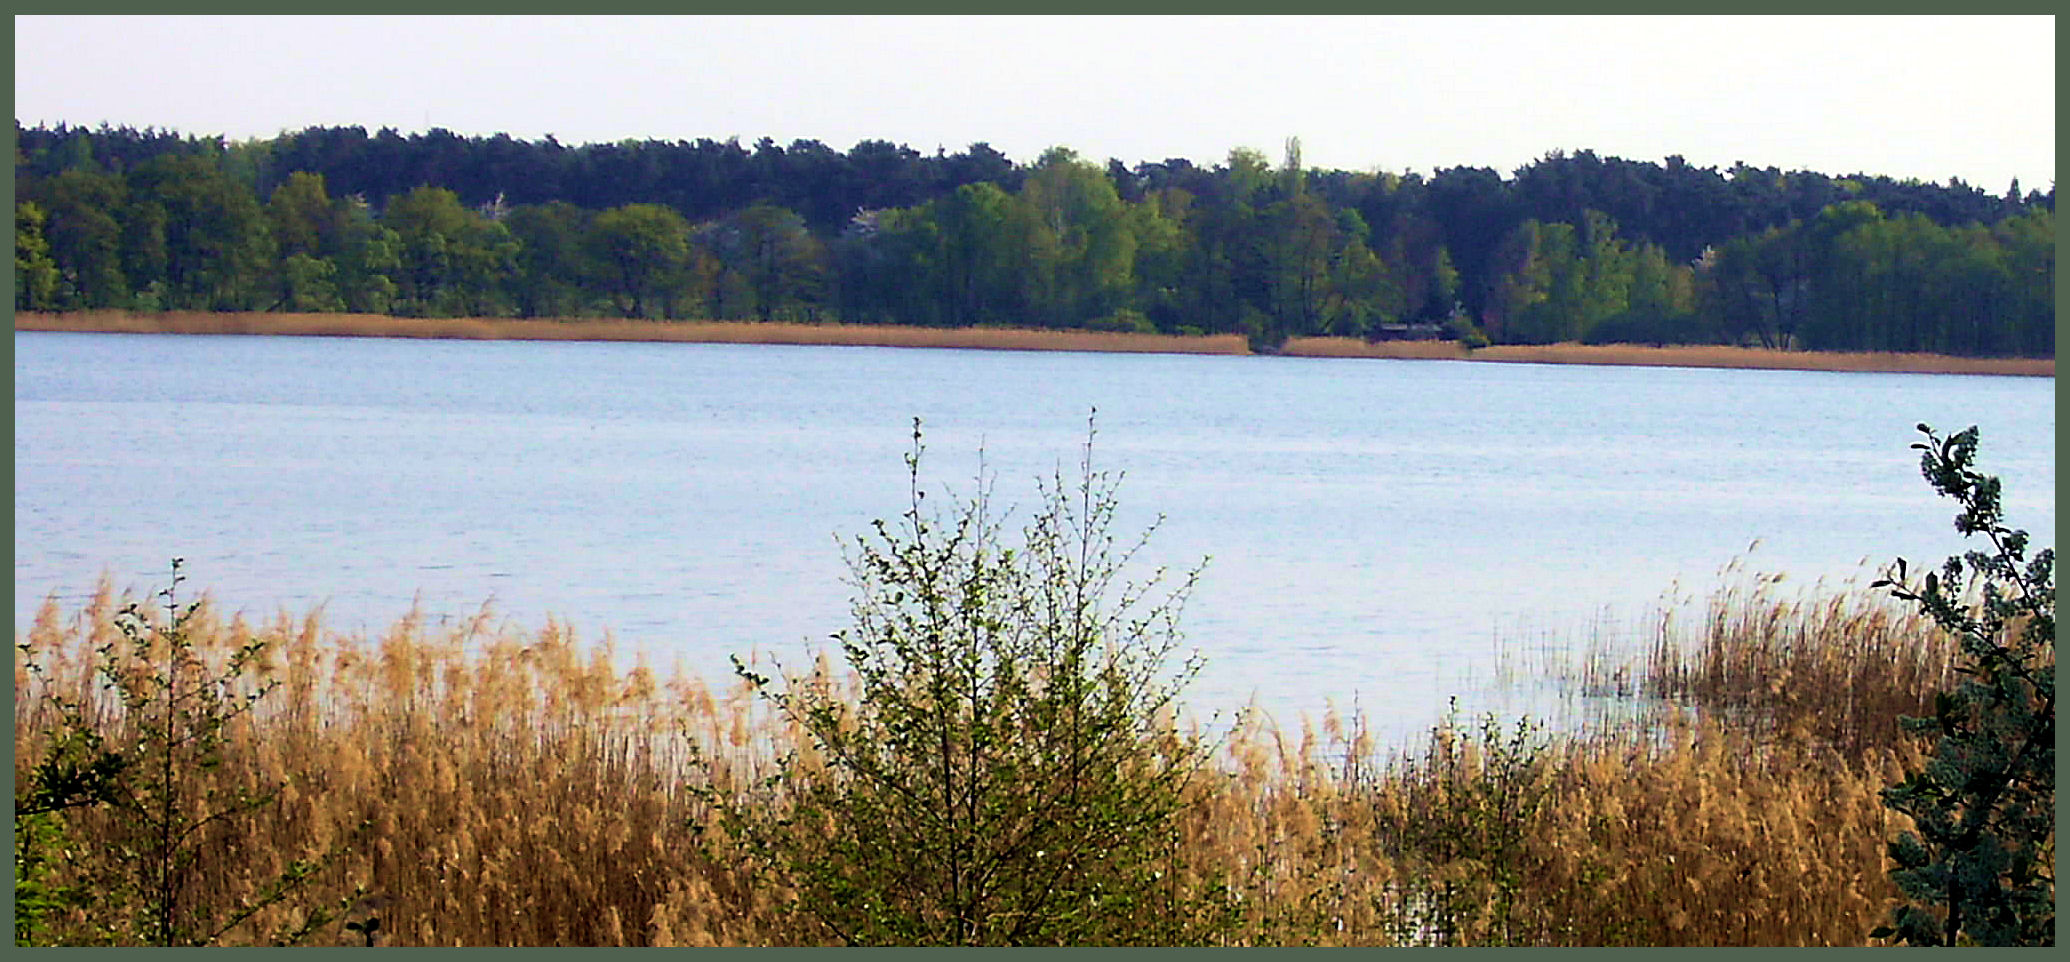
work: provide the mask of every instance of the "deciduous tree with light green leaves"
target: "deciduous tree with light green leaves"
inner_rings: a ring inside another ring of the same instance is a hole
[[[808,231],[802,218],[791,210],[768,204],[755,204],[701,231],[700,238],[714,255],[727,280],[734,282],[733,307],[729,315],[764,321],[810,321],[817,318],[816,306],[823,301],[826,273],[824,246]]]
[[[1059,476],[1043,488],[1042,507],[1017,539],[1008,540],[985,491],[936,511],[920,486],[920,431],[916,419],[909,508],[854,542],[854,624],[837,635],[855,690],[846,694],[825,674],[774,679],[741,665],[741,675],[803,733],[810,748],[787,759],[752,798],[704,791],[725,831],[794,911],[815,922],[836,942],[880,945],[1186,944],[1203,941],[1230,919],[1233,903],[1180,862],[1176,832],[1187,782],[1206,760],[1207,748],[1174,728],[1170,711],[1198,663],[1169,664],[1179,643],[1175,620],[1194,575],[1164,588],[1160,571],[1141,581],[1126,580],[1140,542],[1116,541],[1113,479],[1092,469],[1090,437],[1075,481]]]
[[[593,296],[586,289],[592,270],[584,245],[593,215],[571,204],[557,201],[539,205],[522,205],[512,210],[503,222],[520,248],[517,260],[517,272],[511,283],[511,297],[518,314],[524,317],[578,316],[586,311]]]
[[[89,170],[68,170],[51,179],[42,189],[42,210],[46,216],[43,230],[54,262],[60,267],[60,281],[56,293],[56,304],[67,309],[121,308],[129,295],[129,283],[122,265],[123,229],[121,217],[130,199],[123,179]]]
[[[595,217],[587,234],[587,249],[624,317],[647,317],[670,285],[678,283],[689,256],[689,225],[679,214],[665,206],[650,204],[630,204],[603,211]]]
[[[140,166],[130,177],[132,201],[155,203],[164,211],[166,307],[191,310],[253,310],[272,302],[271,268],[275,260],[271,232],[261,205],[248,186],[227,175],[216,158],[203,155],[163,155]]]
[[[17,202],[16,214],[15,287],[15,309],[34,311],[49,310],[54,304],[59,277],[55,262],[51,258],[49,245],[44,235],[45,213],[33,202]]]
[[[462,206],[453,191],[424,186],[391,200],[381,222],[395,233],[400,245],[396,309],[421,316],[497,314],[504,300],[503,283],[513,274],[518,248],[506,227]]]

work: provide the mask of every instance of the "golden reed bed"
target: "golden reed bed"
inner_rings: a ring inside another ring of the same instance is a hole
[[[1252,353],[1241,336],[1232,334],[1202,336],[990,328],[948,329],[879,325],[597,319],[403,318],[379,315],[171,312],[160,314],[97,311],[61,314],[17,313],[16,331],[127,333],[240,334],[485,339],[629,341],[915,347],[1240,355]],[[1279,353],[1299,357],[1336,357],[1868,372],[1974,374],[2054,377],[2055,360],[2032,358],[1976,358],[1900,353],[1792,352],[1718,346],[1556,345],[1504,345],[1469,351],[1452,341],[1372,341],[1318,337],[1291,339]]]
[[[1409,754],[1392,754],[1343,718],[1283,731],[1257,718],[1230,734],[1187,790],[1178,863],[1190,879],[1221,878],[1236,918],[1219,943],[1269,945],[1864,945],[1895,899],[1884,847],[1910,820],[1883,807],[1877,793],[1920,760],[1915,743],[1867,735],[1896,729],[1887,713],[1831,711],[1838,703],[1917,712],[1917,677],[1944,669],[1947,648],[1914,644],[1918,623],[1846,603],[1791,603],[1754,590],[1727,596],[1698,644],[1629,667],[1686,694],[1709,715],[1772,718],[1759,733],[1711,722],[1549,740],[1524,753],[1464,730]],[[366,890],[313,944],[365,944],[345,923],[380,918],[379,945],[569,946],[822,944],[829,934],[781,907],[783,891],[755,884],[747,862],[707,854],[697,826],[712,824],[710,808],[688,785],[751,792],[804,737],[738,684],[621,663],[606,640],[585,645],[564,625],[517,629],[489,611],[437,627],[414,611],[379,635],[330,631],[316,612],[255,623],[206,603],[184,630],[211,665],[258,640],[262,656],[234,680],[233,697],[280,685],[227,729],[218,764],[175,771],[188,799],[286,783],[276,803],[196,835],[190,904],[230,907],[297,860],[331,855],[300,901],[314,905]],[[15,641],[15,777],[52,749],[62,701],[78,705],[117,746],[135,737],[94,670],[102,647],[123,645],[116,612],[137,601],[105,580],[81,611],[46,602]],[[99,806],[64,813],[70,853],[50,869],[59,884],[86,884],[121,866],[126,824]],[[52,942],[131,941],[92,934],[101,899],[50,917]],[[250,944],[299,917],[294,903],[270,907],[218,941]],[[1801,699],[1734,684],[1746,673],[1787,678]],[[1429,927],[1439,909],[1455,922],[1445,936]]]
[[[87,312],[67,314],[16,314],[16,330],[73,332],[290,335],[483,339],[619,341],[914,347],[1212,354],[1248,354],[1244,339],[1237,335],[1191,337],[1108,332],[980,328],[946,329],[881,325],[822,325],[776,322],[664,321],[609,319],[411,318],[356,314],[219,313],[184,312],[137,314],[122,312]]]
[[[1711,345],[1668,346],[1555,344],[1551,345],[1500,345],[1469,351],[1452,341],[1395,341],[1371,343],[1352,338],[1296,338],[1283,349],[1283,354],[1311,357],[1341,357],[1450,359],[1504,362],[1904,373],[1983,374],[2054,377],[2055,360],[2039,358],[1975,358],[1915,353],[1783,351]]]

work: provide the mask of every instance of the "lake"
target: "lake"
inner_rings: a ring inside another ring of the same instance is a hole
[[[1074,471],[1095,408],[1094,466],[1121,474],[1119,531],[1131,534],[1164,517],[1141,557],[1179,570],[1209,559],[1181,623],[1207,664],[1184,699],[1199,718],[1254,702],[1282,724],[1355,703],[1390,740],[1437,721],[1452,694],[1466,711],[1552,712],[1548,687],[1496,683],[1521,658],[1643,637],[1662,605],[1704,597],[1732,562],[1804,583],[1867,578],[1894,556],[1932,564],[1965,547],[1918,469],[1913,424],[1982,428],[1981,469],[2004,477],[2011,523],[2054,545],[2054,379],[1402,361],[782,346],[17,333],[15,337],[15,626],[21,632],[46,595],[76,609],[103,572],[139,591],[162,587],[169,558],[185,557],[191,586],[257,618],[323,606],[329,626],[375,635],[417,603],[432,621],[467,618],[486,604],[521,628],[563,618],[581,634],[719,679],[731,654],[761,651],[802,666],[849,617],[842,543],[904,510],[913,418],[924,421],[926,486],[970,495],[982,464],[998,504],[1035,505],[1035,478]]]

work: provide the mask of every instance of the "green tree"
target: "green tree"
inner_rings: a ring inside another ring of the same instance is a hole
[[[1429,296],[1424,311],[1425,317],[1451,317],[1461,306],[1458,299],[1460,294],[1461,276],[1453,262],[1449,248],[1439,244],[1431,265]]]
[[[949,302],[941,293],[941,274],[937,268],[941,245],[939,225],[925,208],[859,212],[830,249],[837,273],[837,300],[842,318],[854,321],[940,325],[948,323],[945,307]]]
[[[1944,231],[1936,261],[1934,289],[1940,294],[1940,331],[1934,348],[1943,353],[1970,355],[2011,354],[2004,342],[2008,299],[2008,267],[2004,252],[1989,229],[1973,224]]]
[[[1485,312],[1489,335],[1497,342],[1543,344],[1577,338],[1586,307],[1587,274],[1573,225],[1527,220],[1509,233],[1496,251],[1495,287],[1487,297]]]
[[[670,285],[677,283],[689,258],[689,224],[672,209],[656,204],[631,204],[600,212],[592,221],[587,237],[587,248],[598,267],[600,276],[625,317],[645,317]]]
[[[422,186],[407,194],[391,199],[381,218],[382,226],[392,231],[398,241],[395,310],[399,313],[424,316],[438,313],[447,301],[446,292],[454,283],[455,270],[449,252],[453,236],[466,232],[468,214],[451,191]]]
[[[1326,197],[1308,188],[1311,173],[1302,167],[1299,138],[1289,138],[1275,191],[1279,198],[1263,209],[1256,223],[1264,235],[1259,239],[1264,258],[1268,311],[1272,320],[1264,340],[1275,345],[1289,337],[1328,333],[1359,337],[1374,325],[1393,321],[1403,313],[1403,294],[1384,262],[1366,247],[1371,228],[1355,208],[1333,206]]]
[[[250,310],[271,302],[273,245],[265,214],[249,186],[227,175],[213,156],[168,153],[154,158],[134,170],[130,176],[131,198],[156,203],[165,213],[166,307],[202,310]]]
[[[1268,311],[1274,322],[1266,340],[1278,345],[1290,337],[1317,333],[1322,326],[1323,305],[1327,297],[1332,256],[1343,242],[1337,224],[1327,205],[1319,198],[1300,190],[1268,206],[1259,217],[1267,268]]]
[[[1583,340],[1599,326],[1629,310],[1636,254],[1619,238],[1616,224],[1599,211],[1584,209],[1579,227],[1562,222],[1544,223],[1530,219],[1511,232],[1497,249],[1496,286],[1486,301],[1486,311],[1495,340],[1524,343],[1550,343]]]
[[[1703,265],[1702,291],[1706,314],[1731,344],[1756,344],[1767,349],[1786,349],[1798,346],[1797,335],[1809,313],[1811,284],[1806,256],[1799,237],[1799,225],[1794,222],[1786,226],[1770,228],[1756,235],[1742,235],[1717,248]]]
[[[167,246],[167,215],[163,206],[154,200],[142,198],[129,203],[124,221],[122,263],[126,277],[132,286],[133,307],[140,310],[160,310],[168,306],[168,275],[170,256]]]
[[[381,223],[393,231],[400,242],[396,308],[421,316],[498,314],[503,297],[502,284],[513,272],[519,247],[504,226],[462,206],[453,191],[422,185],[405,195],[391,200]]]
[[[219,766],[261,702],[277,685],[257,667],[268,642],[252,640],[219,661],[198,650],[190,632],[200,603],[178,604],[181,561],[174,558],[162,619],[131,603],[115,619],[120,636],[96,646],[96,680],[115,707],[86,704],[49,693],[59,715],[47,749],[16,788],[16,838],[30,846],[17,865],[17,896],[29,895],[30,919],[17,918],[17,941],[169,946],[214,945],[243,928],[264,908],[305,897],[329,856],[296,861],[272,878],[253,878],[248,868],[205,863],[200,854],[234,836],[258,812],[274,804],[284,784],[251,789],[208,783],[208,773]],[[274,933],[250,933],[278,944],[296,944],[333,918],[334,906],[307,905],[299,923]],[[48,910],[63,905],[86,910],[88,932],[51,932]],[[70,842],[59,817],[94,815],[100,823],[93,843]],[[233,881],[227,888],[242,893],[228,904],[216,904],[196,892],[203,875]],[[87,883],[74,889],[49,883],[55,862],[76,866]],[[50,681],[31,644],[18,644],[24,673]]]
[[[1124,204],[1104,168],[1085,162],[1067,148],[1052,148],[1045,152],[1023,182],[1020,199],[1033,223],[1022,234],[1026,244],[1024,262],[1026,302],[1031,321],[1042,326],[1075,327],[1106,316],[1125,304],[1132,287],[1136,242]]]
[[[503,222],[520,248],[511,291],[518,315],[525,317],[573,316],[584,312],[589,299],[584,286],[592,269],[584,246],[592,215],[569,203],[556,201],[540,205],[522,205],[513,209]]]
[[[922,215],[932,221],[933,255],[915,269],[927,277],[922,286],[937,293],[942,311],[941,322],[953,326],[1011,322],[1023,318],[1023,308],[1019,301],[1019,265],[1012,256],[1012,230],[1025,220],[1015,210],[1021,201],[988,181],[960,186],[954,193],[924,206]]]
[[[16,221],[15,285],[15,306],[17,310],[36,311],[50,310],[54,306],[59,280],[59,273],[44,235],[46,217],[42,209],[32,202],[17,202]]]
[[[1193,196],[1186,221],[1191,238],[1180,290],[1181,316],[1211,333],[1246,333],[1255,348],[1269,349],[1278,345],[1272,328],[1270,264],[1262,239],[1260,205],[1270,205],[1274,179],[1264,155],[1246,147],[1231,150],[1213,191]]]
[[[1208,907],[1196,901],[1178,857],[1175,821],[1187,781],[1205,760],[1205,748],[1175,731],[1169,718],[1178,690],[1199,666],[1190,661],[1172,677],[1178,608],[1195,578],[1190,574],[1162,601],[1154,601],[1156,585],[1121,580],[1140,543],[1115,541],[1113,481],[1092,469],[1089,440],[1076,482],[1055,478],[1018,545],[1007,545],[984,492],[937,515],[920,487],[921,444],[916,420],[909,506],[897,522],[879,521],[850,556],[857,589],[853,627],[836,635],[856,684],[854,701],[837,695],[824,674],[778,682],[740,666],[741,675],[809,737],[810,757],[792,756],[767,786],[783,796],[739,801],[708,794],[729,830],[790,894],[792,906],[848,944],[1097,944],[1199,941]],[[755,806],[784,805],[780,822]]]
[[[1596,323],[1582,339],[1590,343],[1634,342],[1658,344],[1703,342],[1708,339],[1699,326],[1694,309],[1693,271],[1689,267],[1669,263],[1664,252],[1658,245],[1647,244],[1634,251],[1628,252],[1625,261],[1629,271],[1626,309]]]
[[[739,308],[733,316],[750,316],[758,320],[812,321],[826,301],[826,258],[824,247],[809,233],[801,216],[787,209],[766,204],[755,204],[727,218],[703,235],[724,271],[737,279]]]
[[[1991,232],[2004,252],[2005,280],[2004,320],[2009,352],[2030,356],[2055,356],[2055,312],[2054,267],[2056,249],[2053,209],[2036,206],[2020,216],[2009,218],[1994,225]]]
[[[452,291],[456,312],[466,316],[507,316],[510,312],[505,286],[514,273],[519,246],[502,223],[477,215],[466,232],[448,250],[457,281]]]
[[[296,252],[282,263],[279,273],[282,286],[281,306],[288,310],[299,313],[340,312],[346,308],[338,288],[336,267],[330,260]]]
[[[340,241],[335,259],[339,291],[347,310],[360,313],[385,314],[391,310],[398,291],[393,276],[400,270],[402,245],[399,234],[373,219],[366,203],[356,196],[338,198]]]
[[[130,292],[122,261],[123,232],[121,218],[128,194],[121,178],[87,170],[67,170],[47,180],[39,191],[47,218],[44,231],[53,260],[60,273],[57,303],[67,309],[124,307]]]
[[[1617,224],[1601,211],[1585,208],[1579,230],[1580,254],[1585,262],[1583,289],[1575,318],[1568,339],[1578,340],[1586,336],[1600,323],[1628,309],[1633,278],[1634,252],[1620,239]]]
[[[1247,203],[1254,203],[1261,199],[1261,195],[1273,185],[1276,179],[1272,172],[1268,158],[1261,151],[1245,146],[1230,149],[1225,160],[1226,180],[1234,200]]]
[[[1152,192],[1130,208],[1131,230],[1136,239],[1135,273],[1137,286],[1131,302],[1162,330],[1169,333],[1186,326],[1197,326],[1198,319],[1186,317],[1182,292],[1186,260],[1192,240],[1188,221],[1193,198],[1191,194],[1179,188],[1168,188]]]
[[[1976,427],[1942,439],[1922,423],[1922,471],[1937,492],[1958,502],[1957,531],[1986,539],[1989,548],[1948,559],[1941,570],[1912,583],[1903,558],[1874,587],[1888,587],[1894,596],[1915,605],[1962,645],[1961,678],[1951,690],[1936,694],[1934,717],[1905,719],[1908,729],[1937,737],[1932,758],[1883,794],[1887,806],[1911,816],[1915,827],[1891,844],[1892,877],[1908,900],[1875,935],[1915,944],[2054,945],[2055,728],[2054,697],[2054,553],[2047,548],[2027,557],[2028,535],[2003,523],[2000,480],[1975,471]]]
[[[1368,249],[1354,234],[1332,260],[1324,302],[1319,312],[1320,332],[1336,336],[1361,337],[1370,335],[1379,325],[1393,323],[1403,316],[1406,308],[1405,297],[1384,260]],[[1356,218],[1355,212],[1346,210],[1341,215]]]
[[[273,191],[268,201],[266,211],[279,256],[284,260],[298,254],[317,258],[328,257],[335,251],[339,212],[329,195],[322,175],[297,171]]]
[[[265,210],[280,261],[274,272],[279,282],[279,305],[294,312],[334,312],[346,309],[337,284],[337,267],[332,258],[341,240],[340,218],[343,212],[329,197],[322,175],[297,171],[272,192]]]
[[[1827,206],[1803,227],[1803,246],[1817,281],[1811,289],[1813,303],[1802,330],[1808,348],[1820,349],[1866,349],[1881,343],[1880,327],[1884,324],[1872,275],[1879,270],[1864,257],[1863,233],[1858,231],[1883,222],[1885,216],[1872,202],[1851,200]]]

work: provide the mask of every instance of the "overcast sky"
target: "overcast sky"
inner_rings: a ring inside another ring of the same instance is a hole
[[[1700,167],[1733,164],[1964,181],[1998,192],[2017,176],[2025,189],[2048,187],[2055,167],[2055,18],[1006,17],[1002,18],[158,17],[15,17],[15,112],[20,123],[147,126],[240,139],[340,124],[557,139],[568,145],[625,139],[815,139],[843,152],[865,138],[954,153],[979,140],[1024,163],[1057,144],[1093,159],[1222,161],[1233,146],[1257,148],[1277,163],[1286,137],[1299,136],[1308,167],[1423,172],[1459,165],[1493,167],[1505,176],[1549,151],[1585,149],[1647,162],[1678,153]]]

